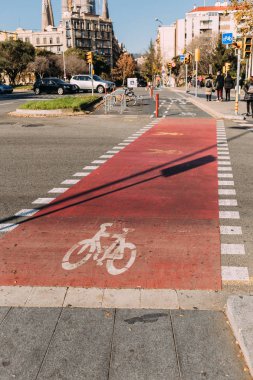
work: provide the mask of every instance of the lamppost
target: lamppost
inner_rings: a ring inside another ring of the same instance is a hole
[[[162,68],[161,79],[161,84],[163,87],[164,83],[164,75],[165,71],[164,68],[164,64],[162,64]],[[164,25],[162,21],[158,18],[155,18],[155,21],[160,23],[160,26],[159,24],[158,28],[162,26],[163,25]],[[159,42],[160,48],[160,52],[161,50],[161,45]],[[164,39],[164,35],[163,34],[163,39]],[[164,44],[164,40],[163,41],[163,46]],[[160,41],[160,36],[159,39]]]

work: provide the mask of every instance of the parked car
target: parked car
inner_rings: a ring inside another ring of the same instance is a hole
[[[66,93],[77,93],[79,88],[75,85],[65,82],[61,79],[55,78],[51,77],[53,78],[47,78],[39,79],[34,83],[33,88],[34,91],[36,95],[38,95],[42,93],[57,93],[60,95],[62,95]]]
[[[147,81],[144,79],[140,78],[139,80],[138,78],[138,87],[147,87]]]
[[[2,83],[0,83],[0,94],[9,94],[13,92],[13,87],[9,85],[6,85]]]
[[[78,86],[79,90],[85,91],[89,91],[92,90],[92,79],[90,75],[76,75],[71,78],[70,83],[75,85]],[[105,92],[106,91],[112,91],[116,87],[114,82],[104,80],[95,74],[93,77],[93,86],[94,90],[101,94]]]

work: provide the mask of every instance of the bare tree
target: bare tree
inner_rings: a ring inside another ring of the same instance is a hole
[[[235,18],[237,25],[238,28],[242,34],[243,35],[252,34],[253,30],[253,0],[230,0],[232,6],[231,8],[236,11],[235,14]]]
[[[208,38],[204,36],[195,37],[192,41],[187,47],[187,51],[192,53],[193,54],[193,58],[194,60],[194,55],[195,49],[199,48],[200,49],[200,53],[199,72],[201,74],[208,74],[209,72],[209,67],[214,63],[213,60],[215,49],[216,49],[219,38],[218,34],[210,36]]]

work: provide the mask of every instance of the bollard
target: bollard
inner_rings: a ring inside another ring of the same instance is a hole
[[[156,94],[156,118],[160,117],[159,116],[159,94]]]

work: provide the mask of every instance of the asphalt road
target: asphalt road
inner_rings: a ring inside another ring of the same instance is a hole
[[[74,174],[80,172],[84,166],[97,159],[150,121],[151,110],[149,105],[130,108],[122,115],[104,116],[101,111],[91,116],[59,118],[24,118],[10,117],[7,112],[12,111],[25,101],[34,97],[33,93],[19,93],[0,97],[0,158],[1,162],[0,171],[1,178],[0,187],[1,196],[0,213],[2,223],[14,222],[13,215],[20,210],[33,208],[32,203],[36,198],[48,196],[48,191],[53,188],[62,187],[61,183],[65,180],[73,178]],[[253,214],[252,208],[253,198],[252,160],[253,136],[252,132],[232,121],[225,122],[234,177],[237,199],[241,218],[240,223],[243,232],[243,236],[221,236],[222,243],[245,244],[246,255],[235,255],[223,256],[223,265],[245,266],[249,268],[250,277],[252,278],[253,270],[253,260],[251,256],[253,245],[253,230],[252,226]],[[168,95],[168,90],[159,92],[161,104],[160,115],[169,118],[204,118],[211,117],[176,94]],[[233,284],[233,289],[242,290],[242,283]],[[252,290],[252,282],[243,288],[246,292]],[[137,92],[145,94],[145,90],[141,89]],[[226,220],[221,220],[221,224],[227,224]],[[239,225],[236,219],[232,225]],[[49,96],[43,95],[41,99]]]

